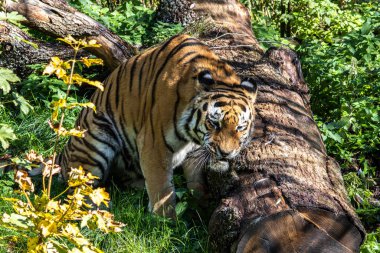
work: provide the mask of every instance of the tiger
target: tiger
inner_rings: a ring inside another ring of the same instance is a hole
[[[129,59],[114,70],[104,82],[104,91],[95,91],[90,100],[96,107],[96,111],[83,107],[75,126],[88,130],[83,138],[71,137],[58,158],[58,162],[61,166],[63,179],[67,179],[70,168],[81,166],[87,171],[98,177],[93,186],[104,184],[112,171],[126,168],[131,159],[137,172],[142,174],[149,199],[149,210],[156,214],[167,217],[175,217],[175,194],[173,182],[173,170],[180,165],[188,153],[196,148],[203,147],[216,159],[232,159],[238,155],[240,150],[250,142],[254,127],[254,104],[257,92],[257,85],[248,78],[240,78],[230,65],[221,60],[209,47],[197,39],[184,34],[173,37],[160,45],[149,49]],[[199,176],[191,172],[192,168],[186,168],[185,176],[188,183]]]

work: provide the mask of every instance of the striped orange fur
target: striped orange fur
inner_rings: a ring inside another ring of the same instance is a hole
[[[104,92],[96,91],[90,100],[98,107],[96,113],[90,109],[83,109],[76,124],[84,129],[88,129],[84,138],[71,137],[58,160],[63,169],[63,175],[66,179],[69,169],[80,165],[101,179],[95,184],[104,183],[112,170],[116,170],[115,166],[123,169],[131,162],[126,157],[131,157],[137,172],[143,175],[149,198],[149,205],[152,211],[161,215],[172,216],[175,197],[172,179],[173,169],[180,164],[191,150],[202,145],[217,159],[233,159],[250,140],[253,131],[254,105],[257,88],[255,84],[248,80],[241,80],[230,66],[222,61],[205,45],[196,39],[185,35],[178,35],[159,46],[150,49],[130,59],[115,70],[106,80]]]

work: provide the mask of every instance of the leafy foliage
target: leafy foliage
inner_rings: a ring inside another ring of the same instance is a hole
[[[364,218],[363,223],[367,225],[371,223],[376,223],[376,220],[380,218],[380,208],[379,204],[374,203],[376,200],[372,198],[374,194],[368,189],[376,184],[375,179],[365,177],[362,172],[359,176],[356,172],[351,172],[344,175],[345,186],[347,190],[348,195],[351,201],[356,208],[358,213]]]
[[[3,94],[7,94],[9,93],[11,89],[9,81],[10,82],[19,82],[20,80],[17,75],[16,75],[10,70],[5,68],[1,68],[0,66],[0,88],[3,92]]]
[[[313,112],[329,154],[335,157],[339,162],[345,174],[344,179],[349,196],[364,224],[370,229],[380,223],[378,200],[379,195],[373,195],[376,186],[379,182],[380,116],[380,54],[380,7],[377,1],[345,1],[319,0],[283,1],[277,0],[270,4],[259,1],[246,1],[246,5],[251,5],[254,13],[253,27],[258,37],[265,47],[276,46],[288,46],[296,50],[301,57],[303,73],[311,91],[311,104]],[[378,233],[374,232],[362,247],[362,252],[377,252],[378,246]]]
[[[10,126],[4,124],[0,124],[0,142],[1,146],[3,149],[7,149],[9,146],[9,140],[15,140],[16,138],[15,133],[14,135],[13,129],[9,127]]]
[[[12,23],[16,25],[19,25],[19,23],[26,20],[25,17],[19,14],[15,11],[9,13],[1,11],[0,12],[0,21],[6,21]]]
[[[18,76],[14,74],[11,70],[4,68],[0,68],[0,90],[3,93],[0,93],[0,97],[2,100],[0,103],[0,108],[5,106],[3,104],[11,103],[19,107],[23,114],[27,114],[32,107],[30,105],[24,98],[16,92],[9,94],[11,90],[11,86],[10,83],[19,82],[20,80]],[[8,148],[10,140],[15,140],[16,138],[14,131],[9,125],[2,123],[0,125],[0,142],[1,146],[4,150]]]
[[[367,239],[365,243],[361,246],[361,252],[364,253],[375,253],[380,252],[380,228],[377,228],[377,230],[373,232],[367,234]]]
[[[321,0],[314,1],[308,0],[297,1],[297,4],[293,6],[292,12],[280,17],[280,21],[290,21],[292,24],[292,33],[303,40],[308,40],[317,39],[324,42],[333,42],[333,39],[350,31],[359,27],[363,22],[361,18],[361,15],[354,10],[342,10],[338,5],[331,1]]]
[[[72,168],[69,174],[68,187],[55,197],[51,197],[52,181],[53,175],[59,173],[60,169],[55,163],[57,145],[61,136],[68,135],[82,137],[85,130],[72,129],[66,130],[63,126],[65,111],[74,107],[89,107],[95,110],[95,106],[90,103],[67,103],[68,95],[72,84],[80,85],[86,83],[103,90],[103,85],[99,82],[89,80],[74,72],[76,63],[82,62],[85,66],[89,67],[94,64],[102,64],[102,60],[84,58],[79,60],[75,57],[80,49],[100,46],[93,40],[76,40],[70,36],[60,40],[73,47],[74,53],[74,59],[63,61],[57,57],[53,57],[50,63],[45,67],[44,74],[54,74],[68,86],[65,97],[52,102],[51,106],[53,110],[50,126],[57,134],[54,150],[53,158],[46,162],[42,157],[34,152],[29,153],[25,160],[12,159],[13,163],[29,169],[35,160],[43,165],[42,190],[41,195],[33,194],[35,187],[25,170],[16,169],[15,180],[19,186],[22,198],[3,198],[3,200],[13,203],[13,214],[4,213],[1,220],[0,225],[18,232],[23,231],[23,236],[27,238],[27,244],[28,252],[102,252],[83,236],[79,229],[85,227],[92,230],[99,230],[105,233],[112,232],[120,232],[123,224],[113,221],[113,215],[106,211],[98,209],[102,205],[108,206],[109,196],[103,188],[92,189],[91,184],[97,177],[85,173],[82,168]],[[59,199],[64,193],[72,188],[73,193],[69,195],[63,200]],[[97,210],[89,210],[94,204]],[[80,227],[78,227],[77,221],[80,221]],[[16,242],[20,238],[16,236]]]
[[[99,5],[97,2],[90,0],[74,0],[70,2],[79,10],[95,19],[103,24],[111,30],[119,35],[123,39],[128,42],[135,45],[142,45],[147,46],[156,44],[178,33],[183,29],[181,25],[176,25],[160,22],[156,22],[154,18],[155,16],[154,10],[146,7],[146,4],[142,1],[123,1],[118,5],[116,5],[111,11],[108,4],[103,4]]]
[[[126,2],[116,7],[116,9],[112,11],[107,7],[98,5],[93,1],[89,0],[79,0],[71,2],[78,9],[95,19],[102,23],[125,40],[133,44],[142,44],[142,38],[145,34],[148,26],[152,19],[153,10],[152,10],[141,5],[136,5],[130,2]]]
[[[77,220],[81,220],[80,227],[82,228],[86,227],[93,230],[99,230],[106,233],[111,232],[119,232],[122,225],[113,221],[113,216],[108,212],[99,210],[87,211],[93,205],[86,203],[85,198],[87,197],[98,207],[102,204],[108,206],[109,196],[102,188],[93,189],[88,183],[96,178],[89,173],[86,175],[82,168],[71,170],[69,177],[68,188],[74,188],[73,194],[68,195],[64,202],[56,198],[49,198],[45,189],[41,196],[33,195],[34,199],[29,196],[34,192],[34,186],[30,178],[25,171],[19,170],[16,172],[15,179],[27,201],[25,202],[16,198],[6,198],[5,200],[12,202],[15,213],[8,214],[4,212],[0,224],[10,229],[20,231],[24,231],[27,238],[28,252],[47,252],[50,250],[57,250],[60,252],[67,252],[71,249],[66,244],[61,241],[67,241],[74,245],[71,252],[102,252],[95,247],[82,235],[76,222]],[[49,173],[49,168],[44,172]]]
[[[373,165],[377,157],[376,153],[380,146],[380,133],[379,120],[380,102],[379,98],[380,80],[379,72],[380,68],[380,59],[378,53],[380,49],[380,38],[375,35],[377,28],[380,24],[380,8],[363,5],[367,10],[362,18],[365,22],[354,30],[334,39],[334,43],[330,44],[315,40],[311,40],[305,45],[300,45],[298,49],[302,56],[306,79],[310,84],[312,96],[312,106],[319,119],[328,123],[319,123],[330,153],[339,159],[345,168],[354,167],[362,169],[365,174],[374,175],[375,169]]]
[[[51,100],[56,100],[64,98],[66,96],[68,85],[61,80],[47,75],[43,75],[43,73],[45,66],[38,64],[27,66],[32,69],[32,73],[27,77],[21,81],[20,88],[20,93],[25,97],[30,97],[34,99],[30,103],[35,107],[39,109],[41,106],[49,108],[50,106]],[[76,95],[78,88],[74,86],[70,86],[70,93],[67,98],[68,102],[78,102],[78,100],[83,100],[82,98],[78,98]],[[79,72],[80,68],[75,71]]]

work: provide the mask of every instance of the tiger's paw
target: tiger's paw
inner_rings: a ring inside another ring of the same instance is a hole
[[[175,205],[175,195],[174,191],[172,191],[166,194],[156,202],[153,205],[150,201],[148,207],[150,212],[151,212],[160,216],[168,218],[175,219],[176,218]]]

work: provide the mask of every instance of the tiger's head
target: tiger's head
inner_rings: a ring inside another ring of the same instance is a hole
[[[254,120],[255,116],[254,103],[256,99],[257,90],[257,86],[250,78],[242,79],[235,74],[226,63],[227,68],[231,73],[225,71],[219,71],[204,69],[199,72],[196,77],[200,92],[194,99],[185,124],[185,128],[193,141],[198,144],[203,146],[217,159],[232,159],[238,155],[242,148],[246,146],[251,140],[254,127]]]

